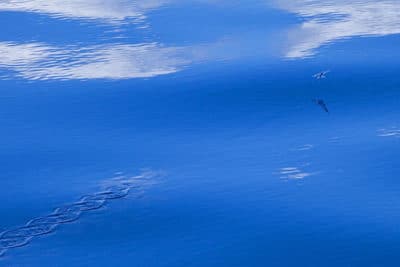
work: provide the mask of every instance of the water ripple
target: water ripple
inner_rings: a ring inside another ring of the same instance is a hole
[[[309,177],[315,174],[316,173],[313,173],[305,171],[298,167],[283,167],[285,168],[280,168],[278,172],[280,176],[281,179],[286,180],[301,180],[305,178]]]
[[[78,220],[82,214],[88,211],[96,210],[106,205],[108,201],[124,198],[133,190],[137,193],[141,192],[145,187],[153,183],[156,173],[150,172],[145,172],[137,176],[131,177],[119,176],[105,182],[105,189],[96,193],[83,196],[78,201],[57,208],[50,214],[32,219],[24,225],[7,230],[0,233],[0,257],[4,256],[8,250],[28,245],[35,237],[46,235],[55,231],[58,226]]]
[[[378,136],[381,137],[400,137],[400,129],[394,128],[390,128],[392,129],[382,129],[378,130]]]

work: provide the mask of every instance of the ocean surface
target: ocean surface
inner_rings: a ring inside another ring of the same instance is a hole
[[[0,253],[0,266],[14,267],[129,266],[156,267],[227,267],[344,266],[376,267],[400,265],[400,42],[400,1],[302,0],[241,1],[209,0],[70,0],[0,0]]]

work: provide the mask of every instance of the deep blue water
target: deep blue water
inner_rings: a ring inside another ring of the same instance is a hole
[[[400,94],[399,87],[400,1],[303,0],[244,1],[102,0],[47,1],[41,0],[0,1],[0,130],[0,164],[2,172],[0,180],[0,231],[0,266],[337,266],[398,266],[400,262],[400,181],[400,138]],[[21,233],[12,232],[35,218],[51,215],[54,209],[78,201],[83,196],[103,192],[108,185],[119,183],[120,172],[127,178],[145,173],[150,177],[137,180],[126,197],[109,201],[99,209],[81,212],[76,220],[58,225],[51,233],[34,237],[23,245]],[[329,69],[324,79],[314,79],[313,74]],[[313,99],[322,100],[330,112],[325,112]],[[11,242],[20,242],[21,247],[11,248]]]

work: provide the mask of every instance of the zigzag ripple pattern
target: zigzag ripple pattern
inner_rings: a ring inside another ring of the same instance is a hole
[[[59,225],[73,222],[79,219],[82,214],[89,211],[99,209],[105,205],[108,201],[124,198],[134,189],[139,193],[147,185],[149,185],[150,178],[154,178],[154,173],[150,172],[146,172],[134,177],[127,178],[123,176],[116,177],[107,182],[108,185],[102,191],[81,197],[78,201],[57,208],[51,213],[45,216],[32,219],[22,226],[7,230],[0,233],[0,257],[4,256],[7,250],[25,246],[29,244],[35,237],[42,236],[54,232]]]

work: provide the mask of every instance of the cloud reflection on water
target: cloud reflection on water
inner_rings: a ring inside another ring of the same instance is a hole
[[[168,46],[161,43],[148,41],[134,44],[124,43],[58,46],[37,42],[26,43],[0,42],[0,68],[12,71],[16,76],[32,80],[65,79],[94,79],[99,78],[112,79],[145,78],[174,73],[193,63],[209,60],[231,59],[265,55],[258,51],[268,49],[265,44],[270,37],[241,36],[227,41],[222,39],[213,43],[182,46]],[[400,2],[391,0],[375,2],[370,0],[364,1],[334,0],[275,0],[274,6],[298,15],[304,19],[300,26],[293,28],[289,33],[292,42],[286,53],[287,58],[303,58],[311,56],[322,46],[344,38],[359,36],[377,36],[400,33]],[[0,11],[34,12],[59,18],[70,19],[98,19],[112,23],[125,22],[129,19],[144,21],[148,12],[174,1],[170,0],[145,0],[139,1],[117,0],[72,0],[67,2],[59,0],[48,1],[40,0],[9,0],[0,2]],[[192,0],[198,2],[220,4],[226,1]],[[10,78],[10,72],[2,77]],[[263,42],[263,48],[257,46]]]
[[[110,43],[94,45],[86,45],[82,43],[67,45],[48,44],[41,42],[0,42],[0,54],[6,55],[0,58],[0,78],[8,78],[18,77],[31,80],[45,80],[56,79],[60,80],[77,79],[113,79],[146,78],[178,72],[190,64],[211,60],[222,60],[241,56],[245,53],[249,54],[250,49],[243,49],[239,39],[234,41],[223,38],[210,43],[168,46],[160,42],[144,41],[136,43]],[[116,0],[73,0],[65,2],[60,0],[49,1],[39,0],[10,0],[0,2],[0,12],[9,11],[28,13],[33,12],[61,19],[97,19],[114,24],[118,30],[119,23],[143,21],[147,18],[144,14],[174,0],[146,0],[138,1]],[[209,0],[192,0],[205,3]]]
[[[143,0],[139,1],[119,0],[70,0],[66,1],[60,0],[7,0],[5,1],[0,1],[0,11],[32,12],[50,15],[55,17],[66,18],[93,19],[101,19],[116,22],[131,18],[141,20],[145,18],[145,13],[150,10],[161,6],[170,1],[166,0]]]
[[[400,1],[388,0],[384,1],[366,0],[362,1],[348,0],[276,0],[275,4],[280,8],[300,16],[304,19],[300,26],[290,31],[289,36],[291,43],[286,54],[286,58],[303,58],[313,56],[318,48],[324,45],[346,38],[365,36],[380,36],[400,33]]]
[[[31,80],[35,80],[104,79],[114,79],[147,78],[174,73],[183,70],[187,65],[209,61],[227,60],[242,56],[247,51],[239,51],[235,49],[237,44],[234,40],[228,40],[224,39],[213,43],[189,46],[167,46],[157,43],[150,43],[130,44],[116,43],[87,46],[67,46],[63,47],[51,46],[44,43],[34,43],[22,44],[11,42],[0,42],[0,54],[4,55],[0,60],[0,76],[4,79],[18,77]],[[2,76],[1,69],[6,70]],[[14,72],[12,76],[8,71]]]
[[[189,59],[185,59],[185,49],[176,47],[164,47],[156,43],[130,44],[120,44],[98,45],[86,47],[55,47],[40,43],[21,44],[6,42],[0,42],[0,54],[5,55],[5,57],[0,58],[0,68],[12,70],[16,76],[32,80],[63,79],[88,79],[103,78],[110,79],[133,78],[144,78],[173,73],[179,70],[186,64],[190,63]]]

